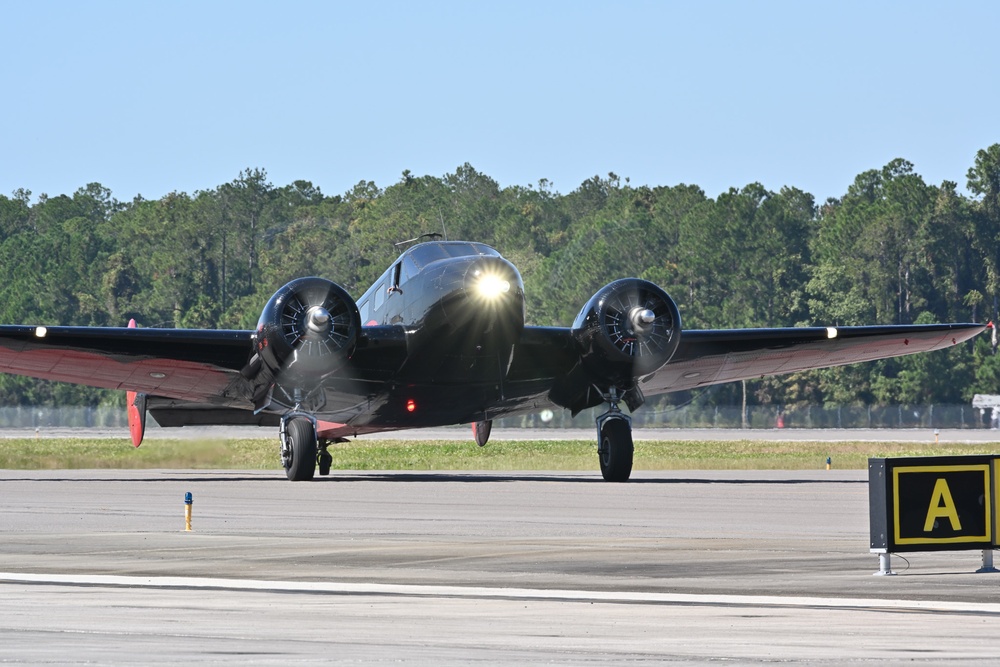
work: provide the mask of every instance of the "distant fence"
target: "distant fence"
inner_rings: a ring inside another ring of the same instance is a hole
[[[991,409],[983,410],[966,405],[932,405],[904,406],[816,406],[796,407],[774,406],[747,406],[747,424],[750,429],[797,428],[937,428],[991,429]],[[128,427],[125,408],[102,407],[0,407],[0,428],[30,428],[53,427],[98,428]],[[685,406],[673,408],[659,408],[654,405],[641,408],[632,416],[635,427],[680,428],[742,428],[742,409],[737,406]],[[505,427],[558,428],[592,428],[597,415],[607,410],[603,406],[579,413],[574,419],[567,410],[540,411],[522,416],[497,420],[497,425]]]
[[[98,428],[120,427],[127,428],[127,416],[125,408],[113,407],[39,407],[22,406],[18,407],[0,407],[0,428],[31,428],[54,427]]]
[[[773,406],[747,406],[747,427],[753,429],[796,428],[931,428],[986,429],[991,427],[991,411],[974,408],[969,405],[869,406],[818,406],[790,407]],[[660,408],[649,406],[639,409],[632,416],[634,427],[681,428],[743,428],[742,408],[738,406],[687,406],[672,408]],[[581,413],[574,418],[565,410],[552,411],[549,422],[542,419],[550,415],[538,413],[499,420],[497,424],[510,427],[567,428],[592,427],[596,416],[607,409],[600,406]]]

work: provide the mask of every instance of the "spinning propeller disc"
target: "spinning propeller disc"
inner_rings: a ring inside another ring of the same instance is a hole
[[[602,323],[613,345],[626,355],[633,357],[642,357],[660,354],[669,349],[673,331],[673,319],[666,303],[657,295],[644,290],[629,290],[612,296],[604,305],[602,319]],[[642,315],[647,311],[652,312],[653,316],[652,322],[646,323]]]

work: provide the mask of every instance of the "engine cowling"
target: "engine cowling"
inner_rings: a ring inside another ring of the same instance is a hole
[[[580,345],[582,365],[594,381],[601,385],[627,387],[637,378],[655,371],[665,365],[676,351],[681,335],[680,315],[675,303],[667,293],[651,282],[634,278],[615,280],[597,291],[579,313],[571,331]]]
[[[321,378],[338,370],[353,354],[361,328],[359,311],[355,302],[345,290],[334,282],[319,277],[306,277],[291,281],[278,290],[266,304],[259,319],[256,334],[256,347],[261,360],[279,381],[292,384]]]

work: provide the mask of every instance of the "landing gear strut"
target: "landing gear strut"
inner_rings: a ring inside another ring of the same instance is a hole
[[[317,436],[315,424],[308,416],[293,413],[282,419],[279,434],[281,449],[281,459],[289,481],[307,481],[313,479],[317,462]],[[324,447],[324,453],[329,456],[326,452]]]
[[[613,394],[610,410],[597,418],[598,442],[598,451],[601,470],[604,480],[611,482],[627,482],[630,476],[633,464],[634,447],[631,432],[631,419],[619,409]]]

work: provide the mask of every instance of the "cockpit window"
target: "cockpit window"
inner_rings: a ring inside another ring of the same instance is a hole
[[[392,273],[392,279],[390,283],[390,288],[398,288],[401,283],[401,274],[402,262],[397,262],[393,267],[391,271]]]
[[[457,242],[426,242],[413,247],[406,252],[404,262],[412,262],[417,269],[421,269],[436,261],[449,258],[469,256],[500,256],[498,252],[492,248],[481,243]]]
[[[418,273],[418,268],[414,262],[412,255],[409,254],[404,256],[400,264],[402,266],[402,270],[400,280],[400,284],[404,283]]]

